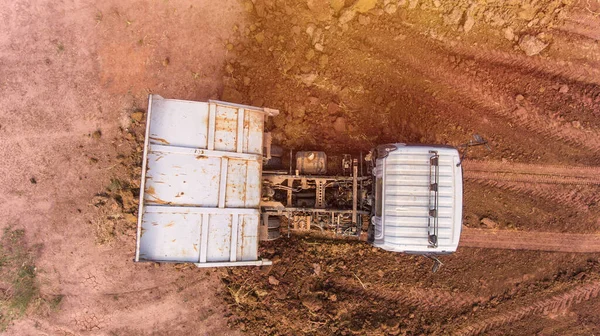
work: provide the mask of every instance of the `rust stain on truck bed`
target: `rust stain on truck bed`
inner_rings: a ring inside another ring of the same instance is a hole
[[[150,195],[154,195],[156,192],[154,188],[155,187],[150,186],[146,188],[145,192]]]
[[[166,140],[162,138],[156,137],[149,137],[150,139],[161,143],[167,145],[171,144]]]
[[[155,191],[153,187],[148,187],[146,190],[146,194],[144,195],[150,198],[146,200],[151,203],[155,203],[159,204],[168,205],[172,203],[170,202],[168,202],[161,199],[154,195],[155,193]]]

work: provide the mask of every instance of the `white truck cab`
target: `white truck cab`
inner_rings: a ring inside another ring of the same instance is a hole
[[[375,207],[371,219],[373,227],[372,242],[374,246],[390,251],[423,254],[443,254],[455,252],[458,246],[461,231],[462,215],[462,172],[459,153],[455,148],[444,146],[408,145],[400,143],[380,146],[376,150],[375,166],[373,170]]]

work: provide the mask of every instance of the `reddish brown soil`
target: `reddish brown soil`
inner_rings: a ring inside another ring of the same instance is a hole
[[[20,0],[0,8],[0,152],[4,179],[0,189],[2,227],[24,228],[28,245],[40,247],[35,272],[41,297],[65,296],[56,310],[41,312],[31,309],[6,331],[10,335],[60,334],[64,335],[227,334],[400,334],[592,334],[600,332],[598,229],[600,224],[600,49],[600,5],[595,1],[565,1],[551,0],[472,4],[464,0],[358,1],[362,11],[343,24],[354,1],[330,1],[346,9],[332,11],[328,1],[295,0],[109,2]],[[276,261],[272,267],[202,270],[184,265],[133,264],[135,221],[147,93],[173,98],[200,100],[214,98],[280,109],[281,114],[267,125],[277,142],[286,147],[354,153],[388,141],[460,145],[476,133],[489,140],[492,152],[480,147],[471,149],[465,162],[464,243],[455,254],[443,258],[444,267],[433,275],[429,259],[380,251],[361,242],[318,236],[295,236],[264,244],[261,254]],[[538,55],[528,56],[518,46],[528,34],[547,46]]]
[[[474,334],[481,333],[512,334],[597,332],[596,313],[582,318],[577,306],[597,301],[598,285],[593,269],[598,267],[600,208],[599,155],[600,74],[597,36],[590,32],[599,25],[593,9],[583,2],[566,5],[555,0],[494,7],[480,4],[470,7],[462,1],[440,2],[439,8],[431,1],[419,1],[416,8],[402,7],[390,15],[382,4],[342,25],[316,2],[255,1],[253,26],[236,37],[227,69],[232,74],[226,82],[225,99],[278,108],[283,112],[270,125],[274,138],[287,147],[357,152],[378,143],[393,141],[462,144],[476,132],[489,140],[492,151],[474,147],[463,167],[465,179],[465,232],[462,246],[456,254],[445,258],[443,272],[432,275],[429,260],[377,251],[361,243],[332,243],[300,238],[278,242],[268,249],[278,261],[270,270],[233,269],[224,281],[236,294],[228,296],[236,312],[232,325],[259,334]],[[504,38],[508,26],[520,37],[529,34],[550,45],[538,55],[526,56],[516,42]],[[444,19],[457,7],[476,19],[472,30],[464,34],[465,15],[455,25],[444,25]],[[545,323],[523,323],[541,318]],[[571,316],[568,322],[553,316]]]
[[[534,250],[564,252],[593,253],[600,253],[600,234],[583,234],[530,231],[475,229],[467,228],[463,230],[461,237],[461,245],[465,247],[494,248],[521,250]]]
[[[568,313],[578,304],[599,297],[600,287],[596,273],[599,267],[598,254],[578,254],[530,251],[516,251],[493,249],[463,248],[451,256],[444,258],[445,266],[436,274],[430,271],[431,261],[423,257],[401,255],[372,248],[365,243],[352,240],[332,243],[329,237],[305,236],[292,236],[266,245],[265,255],[275,260],[273,267],[258,269],[232,269],[224,281],[233,294],[227,298],[238,314],[231,319],[234,326],[261,334],[428,334],[474,334],[506,327],[533,316]],[[590,323],[587,327],[597,331],[597,326]],[[527,334],[526,329],[519,329],[518,334]]]
[[[139,140],[143,139],[143,128],[135,111],[145,111],[148,92],[157,92],[166,96],[201,100],[217,96],[221,86],[223,60],[227,53],[224,44],[234,25],[245,25],[243,10],[236,1],[204,2],[188,1],[43,1],[21,0],[4,4],[0,10],[0,148],[2,183],[0,189],[1,228],[24,229],[29,246],[40,246],[41,254],[35,262],[37,283],[42,297],[63,296],[60,305],[50,312],[39,312],[33,307],[5,332],[9,335],[118,335],[236,333],[228,328],[224,316],[226,308],[214,295],[221,289],[217,272],[170,265],[134,264],[135,238],[135,212],[139,181]]]

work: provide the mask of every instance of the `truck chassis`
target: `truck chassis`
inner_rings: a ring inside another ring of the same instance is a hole
[[[292,169],[292,159],[289,171],[275,170],[263,170],[263,178],[261,212],[263,216],[261,226],[261,240],[270,240],[278,238],[282,222],[287,223],[287,235],[292,231],[307,231],[313,229],[332,232],[336,235],[360,237],[363,230],[363,223],[367,222],[371,213],[372,197],[371,192],[372,176],[362,176],[363,168],[362,153],[359,160],[352,160],[350,155],[344,153],[342,163],[342,170],[346,175],[341,174],[330,176],[309,174],[313,165],[303,168],[303,164],[296,164],[296,170]],[[297,163],[308,156],[316,160],[321,157],[327,157],[321,152],[297,152]],[[320,170],[312,169],[312,173]],[[326,162],[320,164],[325,166]],[[290,151],[290,158],[293,157]]]

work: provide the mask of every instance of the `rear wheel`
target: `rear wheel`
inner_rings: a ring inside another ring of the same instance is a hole
[[[284,151],[282,147],[277,145],[271,145],[271,157],[276,157],[281,158],[283,155]]]
[[[282,158],[284,151],[282,147],[277,145],[271,145],[271,158],[267,161],[264,163],[263,168],[266,170],[278,170],[283,169],[283,163]]]
[[[372,243],[374,242],[374,226],[372,222],[370,220],[369,223],[367,231],[367,242]]]
[[[278,170],[283,168],[283,166],[281,157],[273,157],[267,161],[263,166],[264,169],[269,170]]]
[[[278,216],[269,216],[268,223],[267,222],[268,230],[268,235],[267,240],[273,240],[277,239],[281,237],[280,230],[281,222],[281,218]]]

